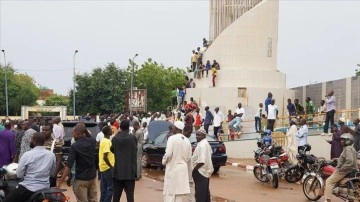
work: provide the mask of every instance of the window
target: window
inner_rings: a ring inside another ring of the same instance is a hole
[[[238,88],[238,97],[243,98],[245,98],[247,96],[247,92],[246,88]]]
[[[267,53],[267,57],[272,57],[272,38],[268,38]]]

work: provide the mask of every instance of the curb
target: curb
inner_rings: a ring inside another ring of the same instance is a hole
[[[241,168],[246,170],[247,171],[253,171],[254,166],[250,165],[240,164],[242,163],[236,163],[226,162],[227,167],[228,166],[231,166]]]

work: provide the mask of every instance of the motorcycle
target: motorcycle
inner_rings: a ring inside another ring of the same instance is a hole
[[[69,202],[69,197],[65,196],[63,192],[67,191],[65,190],[67,189],[58,189],[54,187],[50,188],[48,188],[40,190],[34,193],[28,200],[24,201],[25,202],[45,202],[43,201],[50,202]],[[7,167],[5,166],[2,168],[0,168],[0,202],[2,202],[5,197],[9,194],[9,192],[15,189],[20,181],[14,177],[13,176],[9,177]]]
[[[268,153],[269,157],[278,157],[276,159],[279,166],[279,176],[284,179],[286,170],[290,167],[290,163],[288,161],[288,156],[284,151],[284,149],[280,146],[274,145],[264,144],[259,140],[257,143],[257,144],[259,148],[257,151],[254,151],[255,154],[254,158],[257,163],[260,163],[259,157],[260,159],[261,155]]]
[[[259,153],[259,163],[255,165],[253,171],[255,178],[262,182],[270,182],[273,187],[276,188],[278,187],[278,181],[280,169],[278,162],[278,157],[270,157],[269,154],[269,150],[263,150],[263,151]]]
[[[313,172],[305,178],[303,185],[303,190],[304,194],[308,199],[312,201],[316,201],[320,199],[324,192],[325,184],[325,180],[335,171],[336,161],[331,161],[321,160],[318,165],[316,172]],[[341,180],[337,183],[333,189],[332,194],[341,199],[347,201],[351,202],[360,200],[360,172],[354,171],[347,175]]]
[[[317,157],[311,154],[306,154],[306,152],[311,150],[311,146],[307,144],[308,145],[305,145],[303,150],[299,152],[296,157],[298,161],[299,162],[295,165],[291,165],[285,172],[285,180],[290,183],[294,183],[300,181],[303,177],[305,173],[306,175],[310,173],[315,169],[314,165],[317,160]]]

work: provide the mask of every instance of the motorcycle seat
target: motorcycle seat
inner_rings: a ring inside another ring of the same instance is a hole
[[[15,189],[18,185],[20,181],[21,180],[16,179],[14,180],[6,180],[7,187],[8,191],[11,191]]]
[[[275,146],[274,148],[275,150],[279,150],[282,149],[282,146]]]
[[[24,202],[31,202],[39,200],[39,198],[41,199],[45,199],[45,195],[48,194],[57,193],[66,191],[66,189],[49,188],[47,188],[39,190],[36,192],[27,200]]]
[[[352,171],[345,176],[344,178],[353,178],[360,175],[360,172],[356,170]]]
[[[353,171],[347,174],[344,178],[339,181],[339,185],[342,186],[340,185],[345,185],[348,181],[359,176],[360,176],[360,172],[356,170]]]

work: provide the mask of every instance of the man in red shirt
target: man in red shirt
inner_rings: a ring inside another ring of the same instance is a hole
[[[192,127],[195,121],[193,116],[192,113],[192,109],[186,109],[186,114],[184,119],[185,125],[186,126],[190,126]]]

